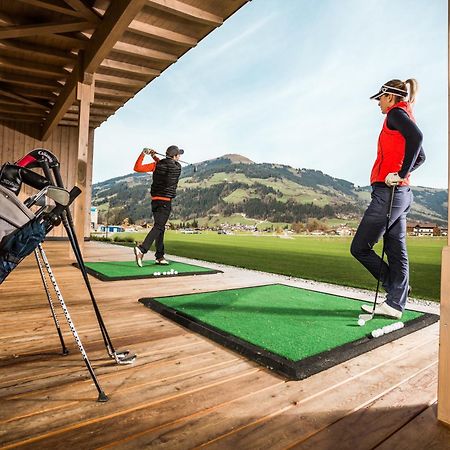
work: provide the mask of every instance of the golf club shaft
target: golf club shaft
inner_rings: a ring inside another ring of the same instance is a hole
[[[385,237],[388,232],[389,228],[389,224],[392,212],[393,203],[395,194],[396,185],[393,185],[390,194],[390,198],[388,210],[386,218],[386,227],[385,231],[383,235],[383,242],[380,266],[377,282],[377,286],[376,291],[374,303],[372,311],[372,315],[374,315],[376,307],[379,290],[380,283],[382,272],[384,258],[385,250]]]
[[[192,165],[192,164],[182,160],[177,160],[180,162],[184,164],[191,165]],[[166,157],[168,156],[155,151],[155,155],[156,154],[160,156]]]

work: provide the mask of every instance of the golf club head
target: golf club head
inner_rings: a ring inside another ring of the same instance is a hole
[[[69,204],[70,200],[70,196],[69,192],[65,189],[53,186],[48,186],[46,195],[56,203],[63,206],[67,206]]]
[[[373,319],[374,315],[372,314],[360,314],[358,317],[366,322],[372,319]]]

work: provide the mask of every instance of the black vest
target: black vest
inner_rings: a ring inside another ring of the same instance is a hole
[[[171,198],[175,198],[178,182],[181,172],[181,164],[173,159],[171,158],[165,158],[157,162],[156,167],[153,173],[153,180],[151,188],[151,195]]]

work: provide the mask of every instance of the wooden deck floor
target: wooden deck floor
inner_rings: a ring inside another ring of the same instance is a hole
[[[256,273],[252,276],[231,268],[223,274],[130,281],[102,282],[90,278],[110,334],[117,348],[129,348],[140,355],[133,366],[117,366],[105,356],[102,340],[79,271],[70,266],[67,243],[51,242],[45,248],[76,326],[104,389],[110,397],[109,403],[96,403],[96,392],[64,322],[65,337],[72,353],[64,357],[58,354],[59,343],[33,257],[23,262],[0,287],[0,444],[2,448],[77,449],[105,448],[138,449],[147,447],[177,449],[204,447],[211,449],[412,449],[450,449],[450,430],[436,422],[438,324],[431,326],[302,381],[288,382],[256,364],[174,324],[136,302],[139,297],[203,291],[268,283],[268,277]],[[131,258],[130,249],[92,242],[86,244],[85,260],[122,260]]]

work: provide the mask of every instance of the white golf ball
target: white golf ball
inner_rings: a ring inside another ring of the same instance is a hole
[[[167,275],[167,272],[163,272],[162,274],[165,275]]]
[[[358,320],[358,325],[360,326],[364,326],[365,324],[365,320],[361,318]]]
[[[154,271],[153,276],[157,276],[157,272],[155,272]]]
[[[379,337],[378,330],[377,328],[375,331],[374,329],[371,333],[372,337],[375,338]]]
[[[178,271],[174,271],[174,274],[177,275],[178,273]]]

